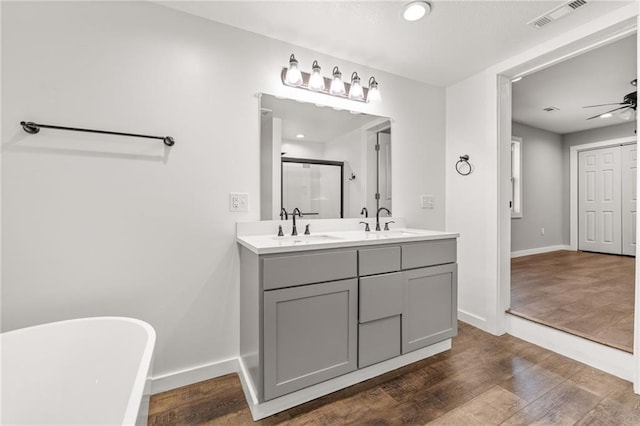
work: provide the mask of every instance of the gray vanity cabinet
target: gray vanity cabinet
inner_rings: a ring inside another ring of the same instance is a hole
[[[240,349],[242,368],[261,403],[357,370],[445,340],[457,334],[457,291],[456,240],[447,239],[335,248],[267,254],[257,254],[241,246]]]
[[[401,246],[383,246],[358,250],[359,276],[359,325],[358,348],[358,367],[361,368],[401,355],[401,317],[403,308],[402,287],[402,273],[393,271],[400,271],[401,265]]]
[[[291,392],[356,370],[357,336],[357,279],[346,280],[288,288],[264,292],[264,397],[268,400]]]
[[[264,400],[269,400],[347,373],[357,369],[358,282],[357,278],[357,255],[354,249],[342,250],[329,250],[292,254],[266,256],[262,259],[263,305],[263,344]]]
[[[403,295],[404,301],[402,331],[402,354],[439,342],[457,335],[457,269],[455,240],[442,240],[431,242],[403,245],[403,267],[410,267],[419,268],[404,271],[403,276]],[[434,264],[438,266],[422,267],[418,266],[428,266]]]

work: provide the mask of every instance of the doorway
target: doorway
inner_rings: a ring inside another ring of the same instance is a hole
[[[561,332],[544,327],[533,327],[507,314],[505,318],[505,327],[510,333],[546,347],[560,353],[631,380],[637,372],[632,354],[633,344],[628,345],[627,352],[619,351],[610,352],[599,348],[605,346],[595,343],[589,344]],[[574,203],[568,191],[570,176],[568,168],[563,173],[565,177],[555,185],[565,188],[561,202],[565,220],[561,238],[558,242],[537,246],[527,254],[523,249],[521,255],[533,255],[549,253],[546,248],[564,249],[574,254],[583,252],[577,252],[577,219],[569,218],[569,211],[576,212],[577,218],[577,197]],[[500,280],[499,299],[505,308],[512,307],[511,302],[518,296],[513,294],[515,287],[511,282],[517,259],[525,260],[515,256],[512,263],[508,248],[511,237],[510,223],[518,219],[507,218],[504,211],[500,212]],[[501,204],[506,200],[510,202],[507,185],[511,186],[511,182],[505,182],[504,173],[508,166],[504,161],[509,157],[506,150],[507,135],[512,136],[510,126],[500,125],[500,152],[501,176],[499,189]],[[588,52],[631,35],[636,40],[635,30],[611,36],[616,31],[612,29],[608,36],[603,36],[596,42],[583,40],[574,43],[575,52]],[[518,83],[511,84],[511,78],[506,79],[499,77],[500,96],[500,122],[508,118],[503,112],[509,111],[508,117],[511,122],[511,89],[516,93]],[[517,65],[509,75],[525,74],[525,80],[529,74],[543,68],[549,68],[551,62],[557,64],[569,57],[574,58],[578,53],[565,55],[553,61],[548,61],[548,55],[544,66],[534,64],[543,59],[534,59],[530,63]],[[564,161],[568,164],[568,158],[574,154],[573,146],[576,140],[562,140]],[[628,135],[621,135],[605,137],[600,131],[594,130],[592,134],[593,139],[582,141],[586,144]],[[541,239],[548,234],[548,228],[540,223],[535,230],[535,238]],[[566,277],[569,267],[566,262],[560,262],[560,267],[555,273]],[[523,190],[524,202],[524,216],[531,212],[526,201],[527,197],[527,188],[526,183]],[[631,313],[627,322],[630,336],[633,337],[633,323],[635,313]],[[526,158],[529,147],[525,136],[523,144],[523,154]],[[632,269],[630,289],[635,291],[635,273]],[[626,297],[633,307],[635,297],[633,293]],[[630,123],[632,134],[635,129],[635,118]],[[571,301],[571,291],[566,291],[567,302]],[[635,270],[635,260],[631,257],[629,262]],[[560,258],[550,253],[547,260]],[[525,182],[527,166],[525,162],[523,169]],[[593,274],[602,275],[603,267]],[[581,131],[574,131],[574,136],[578,136]],[[508,96],[508,101],[504,101],[505,92]],[[610,362],[614,358],[618,359],[616,363]],[[554,285],[553,291],[560,288]],[[633,76],[638,73],[634,69]],[[566,135],[561,134],[561,140]],[[623,368],[616,368],[623,364]],[[564,52],[569,50],[566,46]],[[575,183],[577,187],[577,174]]]

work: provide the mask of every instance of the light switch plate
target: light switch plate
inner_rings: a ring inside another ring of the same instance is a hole
[[[229,208],[230,212],[248,212],[248,193],[229,193]]]
[[[421,198],[421,208],[424,209],[433,209],[434,207],[435,201],[434,196],[428,195],[422,195]]]

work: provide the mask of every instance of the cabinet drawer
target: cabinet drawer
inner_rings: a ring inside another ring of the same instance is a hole
[[[359,325],[359,339],[358,368],[362,368],[376,363],[401,355],[401,324],[400,315],[394,316],[362,324]]]
[[[456,262],[456,239],[447,239],[445,240],[438,240],[425,242],[406,244],[402,245],[402,269],[410,269],[431,266]]]
[[[389,247],[382,247],[367,249],[362,249],[358,250],[359,275],[362,276],[377,274],[388,272],[400,271],[400,257],[401,251],[399,246],[391,246]]]
[[[264,399],[269,400],[356,370],[357,364],[357,279],[351,279],[326,283],[288,288],[264,292]]]
[[[387,317],[394,315],[401,314],[403,307],[403,273],[393,273],[360,278],[359,287],[359,319],[360,323]]]
[[[335,250],[297,254],[271,256],[263,258],[263,289],[267,290],[307,284],[357,277],[357,252],[353,249],[348,250]]]

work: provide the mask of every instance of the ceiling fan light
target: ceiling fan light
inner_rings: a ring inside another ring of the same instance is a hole
[[[336,65],[333,69],[332,75],[333,75],[331,84],[330,89],[330,94],[335,95],[345,95],[346,91],[344,83],[342,80],[342,74]]]
[[[620,118],[627,121],[635,119],[636,112],[635,110],[631,108],[627,108],[618,115],[619,117]]]
[[[303,81],[302,75],[298,67],[298,62],[294,55],[295,54],[291,54],[289,64],[289,68],[287,71],[285,79],[286,83],[291,86],[298,86],[302,85]]]
[[[325,88],[324,79],[321,75],[321,68],[315,59],[312,65],[312,72],[309,81],[308,86],[310,90],[315,91],[323,91]]]

